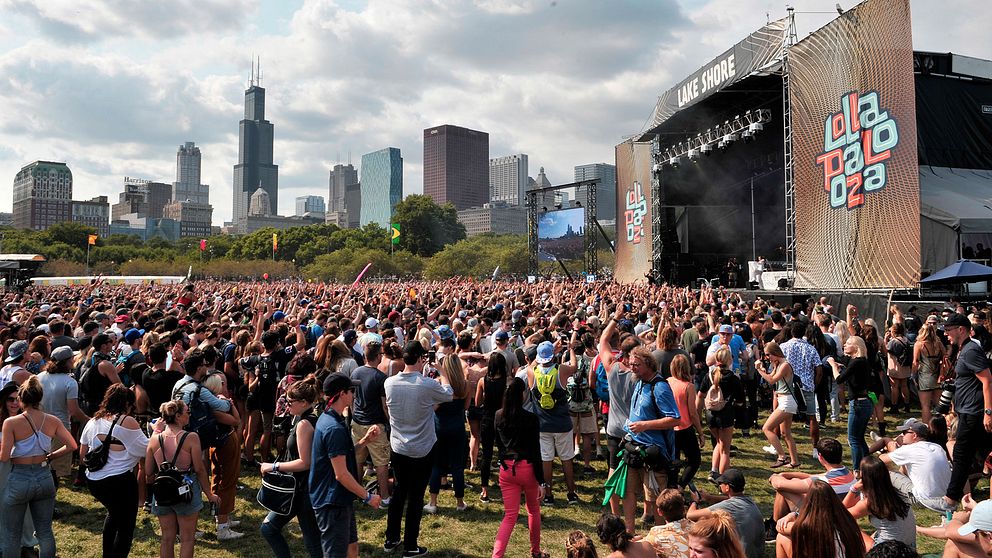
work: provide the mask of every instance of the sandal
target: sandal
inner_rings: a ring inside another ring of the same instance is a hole
[[[787,467],[793,469],[799,468],[801,465],[798,463],[788,463],[784,465]]]
[[[770,468],[775,469],[784,466],[788,465],[789,463],[788,459],[784,458],[778,458],[770,467]]]

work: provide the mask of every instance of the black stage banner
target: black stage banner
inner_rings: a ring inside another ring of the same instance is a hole
[[[729,49],[698,70],[661,96],[655,109],[651,128],[659,126],[677,112],[693,105],[722,89],[781,59],[781,51],[787,19],[781,19],[769,23]]]

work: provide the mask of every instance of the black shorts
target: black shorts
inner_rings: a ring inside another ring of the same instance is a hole
[[[334,558],[346,558],[349,545],[358,542],[357,526],[354,505],[340,506],[329,505],[315,510],[316,521],[321,533],[321,546],[325,557]]]
[[[622,438],[615,437],[607,435],[608,459],[608,465],[610,469],[616,469],[620,463],[620,458],[616,455],[619,453],[622,440]]]
[[[484,411],[482,407],[473,405],[468,407],[467,416],[468,420],[473,421],[481,421],[484,415]]]

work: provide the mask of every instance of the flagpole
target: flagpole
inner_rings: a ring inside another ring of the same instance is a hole
[[[88,278],[89,274],[89,267],[90,251],[90,247],[91,245],[88,238],[87,245],[86,267],[86,275]]]

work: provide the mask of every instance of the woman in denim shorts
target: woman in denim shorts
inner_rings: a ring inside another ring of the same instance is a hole
[[[151,512],[159,518],[161,530],[160,557],[165,558],[175,558],[174,546],[177,531],[179,535],[181,556],[192,556],[197,522],[203,503],[200,495],[202,491],[213,505],[220,505],[220,497],[210,491],[199,438],[196,433],[189,432],[176,456],[176,451],[190,417],[188,409],[182,400],[164,402],[160,408],[160,414],[166,425],[165,430],[150,439],[146,454],[147,483],[151,484],[161,463],[174,463],[175,470],[184,471],[191,482],[192,500],[188,503],[172,506],[159,506],[153,497]]]

